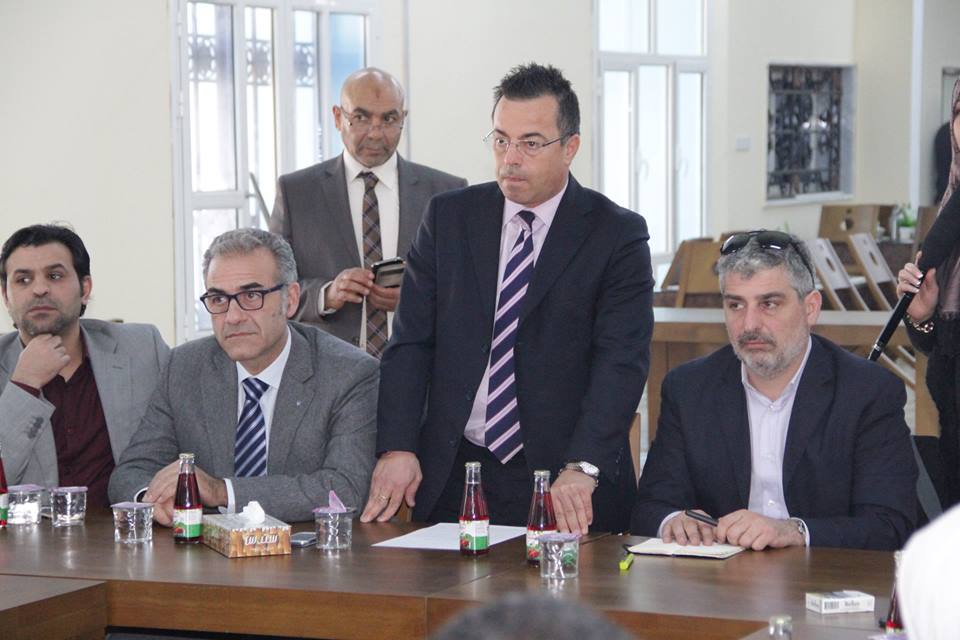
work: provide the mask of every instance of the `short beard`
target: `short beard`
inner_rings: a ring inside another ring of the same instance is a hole
[[[39,325],[25,318],[22,323],[22,328],[26,333],[32,337],[39,335],[46,334],[62,336],[66,329],[72,325],[79,317],[68,317],[62,314],[58,314],[56,318],[43,325]]]
[[[741,361],[751,372],[764,379],[772,379],[786,371],[797,358],[804,353],[810,334],[804,334],[801,339],[794,340],[785,344],[782,350],[769,353],[750,353],[743,350],[740,343],[761,339],[766,340],[768,344],[776,344],[771,340],[757,333],[743,333],[738,341],[733,343],[733,347],[736,354]]]

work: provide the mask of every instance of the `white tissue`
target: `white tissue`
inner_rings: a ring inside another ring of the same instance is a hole
[[[258,501],[251,501],[242,509],[241,516],[245,523],[253,525],[263,523],[265,519],[265,512]]]

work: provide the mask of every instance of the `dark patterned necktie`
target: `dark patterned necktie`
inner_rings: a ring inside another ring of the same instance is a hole
[[[493,337],[489,367],[489,377],[484,438],[484,444],[502,463],[506,463],[518,453],[523,447],[519,416],[515,373],[514,354],[521,304],[534,270],[534,256],[532,236],[532,225],[536,215],[532,212],[525,210],[517,214],[522,222],[523,227],[510,253],[503,275],[495,317]]]
[[[362,214],[363,248],[364,267],[370,269],[373,264],[383,259],[378,200],[375,189],[379,179],[371,172],[361,172],[365,185]],[[374,308],[367,299],[366,308],[366,349],[369,354],[379,359],[387,342],[387,315],[386,311]]]
[[[235,471],[236,477],[253,477],[266,475],[267,463],[266,436],[265,420],[260,403],[261,397],[270,386],[266,383],[253,376],[243,380],[245,399],[236,432],[235,459]]]

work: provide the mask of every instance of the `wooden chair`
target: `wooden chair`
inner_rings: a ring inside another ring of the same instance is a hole
[[[844,268],[830,240],[825,238],[818,238],[807,243],[823,293],[832,310],[868,310],[868,306],[861,296],[859,291]]]
[[[879,224],[880,206],[876,205],[823,205],[821,209],[818,237],[825,238],[835,242],[845,242],[848,234],[865,232],[876,238],[878,232]]]
[[[874,237],[867,233],[851,233],[847,239],[847,244],[860,271],[866,280],[868,289],[878,310],[890,310],[897,300],[896,289],[896,279],[884,258]]]
[[[821,286],[822,293],[829,303],[833,310],[870,310],[848,273],[844,270],[831,242],[823,237],[808,243],[809,248]],[[901,347],[896,351],[897,359],[892,358],[885,354],[880,355],[880,363],[900,378],[907,387],[914,388],[916,379],[915,362],[913,355]]]
[[[716,265],[720,255],[721,242],[713,241],[699,241],[690,243],[685,253],[683,262],[681,266],[679,287],[675,307],[685,307],[714,308],[722,306]]]
[[[699,238],[694,238],[683,240],[675,252],[673,259],[661,285],[661,289],[666,289],[672,286],[678,286],[680,282],[682,267],[687,251],[693,243],[702,242],[712,242],[712,238],[708,237],[703,237]]]

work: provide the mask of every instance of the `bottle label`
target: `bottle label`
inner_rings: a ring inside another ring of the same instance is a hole
[[[7,493],[2,493],[0,496],[0,527],[5,527],[7,523],[8,511],[8,505],[9,497]]]
[[[201,533],[202,508],[193,508],[191,509],[174,509],[173,522],[173,537],[190,539],[200,537]]]
[[[477,520],[466,520],[460,519],[460,546],[461,550],[478,551],[486,550],[489,545],[489,519]]]
[[[536,530],[528,528],[526,535],[526,556],[528,561],[533,562],[539,562],[541,546],[539,541],[539,537],[545,534],[552,533],[556,533],[557,529],[543,530]]]

